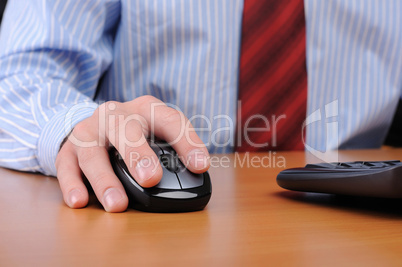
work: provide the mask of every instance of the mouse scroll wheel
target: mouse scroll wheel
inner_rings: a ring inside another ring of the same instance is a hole
[[[170,154],[164,154],[160,156],[160,160],[163,166],[167,169],[172,172],[176,172],[179,170],[178,165],[178,159],[172,155]]]

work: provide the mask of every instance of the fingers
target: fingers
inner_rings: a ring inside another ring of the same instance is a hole
[[[89,148],[80,148],[77,150],[78,164],[90,183],[98,199],[101,203],[106,211],[111,212],[121,212],[126,210],[128,205],[128,198],[122,185],[112,169],[107,151],[104,147],[93,147]]]
[[[133,101],[125,103],[125,105],[131,105],[138,110],[137,113],[142,115],[147,122],[148,132],[152,132],[157,136],[171,144],[181,158],[184,164],[193,172],[199,173],[204,172],[209,168],[209,154],[204,144],[195,131],[189,120],[185,117],[183,113],[168,106],[161,101],[151,96],[143,96],[145,97],[140,97]]]
[[[163,171],[158,158],[148,144],[145,137],[140,128],[136,127],[129,127],[130,130],[126,132],[126,142],[123,144],[118,144],[120,143],[113,144],[122,156],[124,160],[129,171],[139,184],[143,187],[151,187],[157,185],[160,181],[162,177]],[[131,140],[137,140],[135,145],[130,145]]]
[[[124,188],[113,172],[106,149],[104,147],[82,148],[78,148],[69,141],[67,141],[59,153],[56,160],[57,177],[62,191],[64,200],[67,205],[72,208],[80,208],[85,207],[88,203],[88,192],[81,177],[81,170],[85,174],[93,189],[98,199],[101,203],[106,211],[111,212],[121,212],[127,209],[128,201]]]
[[[88,193],[81,177],[81,171],[85,174],[93,189],[98,199],[106,210],[110,212],[122,212],[128,207],[128,198],[121,183],[115,174],[111,165],[107,151],[108,145],[113,145],[120,153],[133,177],[142,187],[151,187],[157,185],[164,173],[157,157],[146,141],[146,137],[152,132],[157,136],[171,144],[189,170],[196,173],[205,172],[209,167],[209,155],[205,146],[194,130],[188,119],[180,112],[167,106],[159,100],[150,96],[144,96],[127,103],[109,102],[101,105],[90,118],[84,120],[76,125],[73,132],[57,156],[56,165],[58,177],[64,199],[68,206],[75,208],[84,207],[88,202]]]
[[[65,203],[71,208],[81,208],[85,207],[88,203],[88,192],[82,180],[81,171],[78,165],[77,159],[74,153],[71,148],[71,144],[66,143],[61,150],[58,155],[56,161],[57,176],[63,196]]]
[[[144,132],[148,135],[148,128],[147,123],[142,116],[135,113],[130,115],[129,110],[120,107],[104,107],[109,111],[107,124],[110,125],[105,130],[106,139],[117,149],[125,162],[130,173],[139,184],[143,187],[151,187],[157,185],[162,177],[163,171],[158,158],[148,144]],[[113,105],[116,103],[110,103]]]

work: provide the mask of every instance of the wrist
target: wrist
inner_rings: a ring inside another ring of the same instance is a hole
[[[51,118],[44,127],[38,140],[37,149],[37,156],[41,167],[44,174],[54,176],[56,176],[55,160],[60,149],[77,123],[91,116],[98,106],[96,103],[84,102],[82,103],[76,104],[58,113]]]

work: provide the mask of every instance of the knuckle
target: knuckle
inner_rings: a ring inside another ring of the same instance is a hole
[[[137,111],[136,113],[142,114],[146,114],[150,112],[151,112],[151,110],[158,106],[165,106],[165,103],[153,96],[149,95],[143,95],[145,96],[141,96],[133,100],[133,108]]]
[[[92,148],[82,148],[78,150],[78,162],[81,169],[86,166],[93,160],[96,155],[97,152]]]
[[[102,172],[98,174],[97,177],[94,177],[92,182],[91,184],[94,190],[100,194],[102,197],[103,195],[107,189],[112,187],[110,178],[110,174],[105,172]]]
[[[172,108],[168,108],[163,114],[163,119],[162,121],[165,127],[166,126],[172,124],[178,125],[177,124],[178,122],[183,123],[185,122],[185,117],[183,113],[179,111]]]
[[[137,100],[135,101],[139,101],[141,103],[148,103],[159,102],[160,100],[155,97],[151,95],[143,95],[145,96],[141,96],[135,99]]]
[[[164,116],[164,120],[171,122],[176,122],[182,120],[184,118],[184,114],[181,112],[172,108],[169,108],[165,111]]]
[[[97,109],[96,112],[103,112],[107,110],[107,103],[109,102],[105,102],[101,104],[100,104]]]
[[[90,130],[89,123],[86,121],[88,120],[84,120],[80,122],[74,126],[74,130],[73,130],[72,134],[81,135],[81,134],[87,132],[89,128]]]
[[[118,108],[121,103],[116,101],[109,101],[105,102],[100,105],[99,106],[97,110],[100,112],[107,114],[111,112],[112,112]]]
[[[98,138],[100,137],[98,124],[94,124],[91,120],[87,119],[86,119],[75,125],[73,130],[70,135],[69,134],[68,140],[63,146],[63,147],[69,143],[70,141],[75,150],[76,150],[81,147],[92,147],[98,145],[99,145],[99,141],[102,141]]]

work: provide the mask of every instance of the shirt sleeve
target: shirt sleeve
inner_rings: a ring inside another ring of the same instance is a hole
[[[111,63],[115,28],[119,20],[120,5],[119,1],[61,1],[17,0],[8,2],[0,31],[0,166],[25,171],[41,172],[47,175],[56,175],[55,160],[61,142],[68,132],[80,121],[92,115],[97,106],[92,100],[95,94],[99,79]]]

